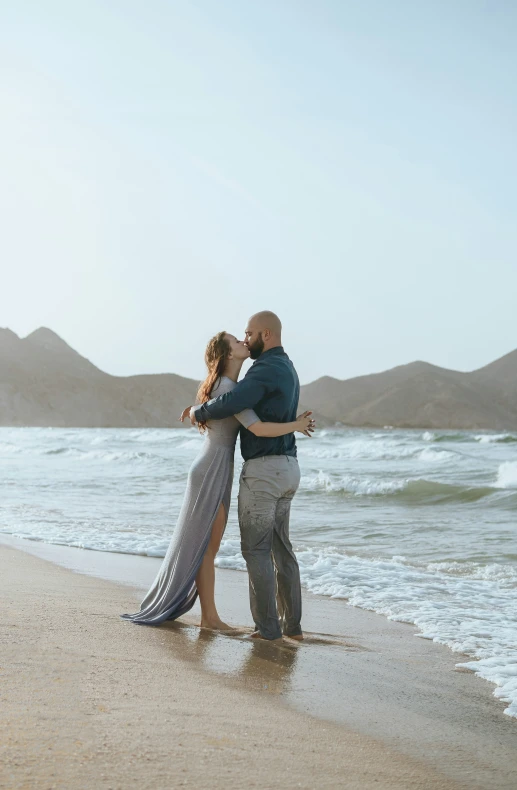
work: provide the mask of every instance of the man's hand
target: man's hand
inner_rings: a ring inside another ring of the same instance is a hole
[[[195,426],[197,423],[197,419],[196,419],[194,411],[195,411],[195,407],[191,407],[189,414],[192,426]]]
[[[181,415],[178,419],[179,421],[184,422],[184,420],[190,415],[191,409],[194,407],[189,406],[184,409]]]

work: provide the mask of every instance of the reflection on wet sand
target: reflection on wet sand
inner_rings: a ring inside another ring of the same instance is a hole
[[[233,685],[256,692],[280,695],[288,702],[304,709],[312,708],[317,715],[322,715],[321,703],[338,692],[345,693],[346,675],[341,672],[343,660],[347,653],[362,652],[364,648],[347,640],[343,637],[327,634],[307,633],[303,642],[285,639],[281,644],[247,638],[252,630],[243,628],[231,633],[219,633],[200,628],[192,623],[181,621],[176,621],[160,626],[164,630],[172,632],[166,642],[167,650],[173,650],[177,656],[190,663],[195,662],[201,670],[217,674]],[[329,707],[327,703],[325,717],[329,717]]]
[[[251,629],[244,629],[233,634],[222,634],[177,621],[165,624],[161,629],[174,632],[174,639],[166,640],[167,649],[174,650],[185,660],[197,663],[201,669],[220,675],[244,688],[261,693],[284,694],[289,690],[297,662],[299,650],[297,644],[284,643],[279,645],[260,640],[251,640],[242,638],[251,633]]]

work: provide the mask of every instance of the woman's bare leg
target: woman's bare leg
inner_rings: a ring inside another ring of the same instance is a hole
[[[215,629],[230,630],[231,627],[222,621],[218,614],[215,602],[215,570],[214,561],[220,546],[227,519],[223,504],[221,504],[213,524],[210,540],[201,565],[196,578],[196,584],[199,595],[201,607],[201,627]]]

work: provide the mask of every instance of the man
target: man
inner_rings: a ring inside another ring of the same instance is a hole
[[[300,475],[294,434],[273,438],[258,437],[242,426],[240,440],[244,463],[240,479],[238,506],[242,553],[246,562],[249,576],[250,604],[256,628],[253,637],[274,641],[282,639],[282,634],[298,640],[303,639],[301,624],[301,593],[299,567],[289,538],[289,519],[291,502],[299,485]],[[252,316],[247,325],[245,341],[254,363],[244,378],[233,390],[191,410],[191,422],[196,422],[226,418],[251,407],[263,422],[288,422],[296,419],[299,396],[299,380],[294,366],[282,347],[280,319],[273,313],[265,310]]]

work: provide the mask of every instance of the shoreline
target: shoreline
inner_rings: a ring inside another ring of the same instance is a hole
[[[387,749],[390,763],[398,764],[396,781],[385,774],[383,763],[378,776],[384,784],[363,775],[357,787],[401,787],[428,787],[513,788],[517,783],[517,763],[514,756],[517,736],[516,722],[503,714],[504,704],[493,698],[491,685],[468,672],[457,669],[458,655],[428,640],[415,638],[416,627],[386,620],[382,615],[348,606],[345,602],[303,593],[304,623],[308,638],[299,648],[279,648],[266,644],[252,645],[238,638],[211,634],[194,626],[198,621],[196,609],[180,620],[155,629],[117,620],[117,614],[138,609],[139,601],[152,580],[162,560],[134,555],[117,555],[39,543],[1,535],[0,554],[18,580],[20,565],[37,567],[36,581],[44,577],[61,605],[81,613],[91,629],[101,622],[116,646],[120,641],[145,655],[153,647],[165,645],[182,673],[194,675],[196,684],[227,697],[252,694],[251,710],[274,702],[275,717],[308,721],[312,730],[332,731],[337,743],[350,738],[361,741],[361,748],[374,750],[368,762]],[[217,592],[221,613],[234,625],[250,627],[246,574],[217,569]],[[9,622],[16,628],[18,608],[22,621],[27,615],[27,602],[23,601],[23,582],[15,582],[22,594],[9,602]],[[422,778],[405,785],[407,760],[423,771]],[[317,786],[343,786],[337,777],[328,776],[328,785],[318,779]],[[314,778],[309,778],[291,786],[314,787]],[[318,767],[317,776],[323,778],[331,767]],[[89,594],[85,604],[78,592],[87,587]],[[44,617],[43,637],[52,612]],[[341,770],[349,772],[350,754]],[[283,738],[283,724],[275,736]],[[10,662],[4,657],[1,664],[7,668]],[[90,599],[95,602],[92,611],[87,606]],[[144,675],[150,675],[144,665],[140,667]],[[69,650],[66,639],[60,650]],[[53,623],[52,634],[60,625]]]

